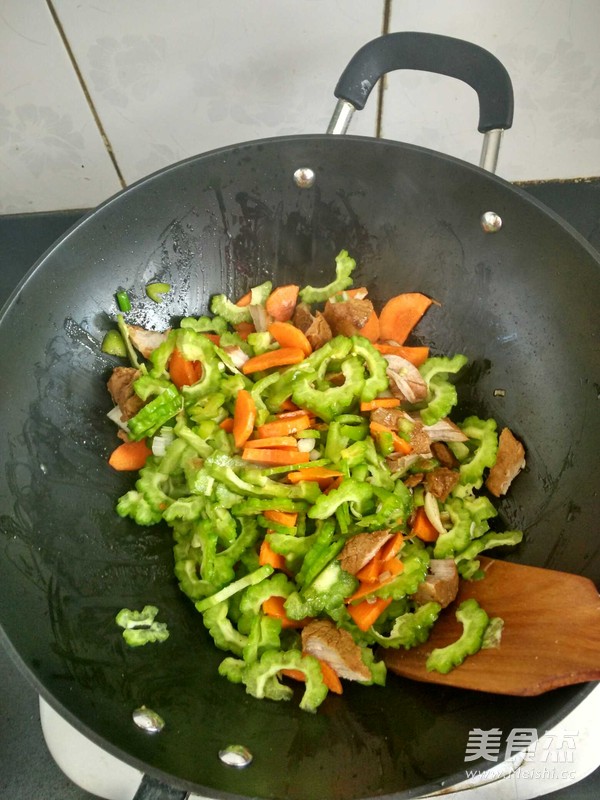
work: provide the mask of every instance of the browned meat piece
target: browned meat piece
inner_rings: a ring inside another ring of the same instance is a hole
[[[406,455],[399,453],[393,453],[386,457],[386,463],[391,472],[397,472],[404,473],[417,462],[421,461],[421,456],[416,453],[410,453]]]
[[[445,501],[452,490],[459,481],[460,475],[458,471],[445,467],[439,467],[426,474],[425,479],[426,490],[443,502]]]
[[[388,367],[386,371],[389,381],[390,389],[393,395],[411,403],[416,403],[426,399],[428,392],[427,384],[423,379],[418,369],[411,362],[397,355],[383,355],[388,363]]]
[[[417,453],[422,456],[432,457],[430,440],[423,424],[419,419],[414,424],[410,434],[410,442],[413,452]]]
[[[444,418],[433,425],[424,427],[429,437],[430,441],[448,441],[455,442],[466,441],[468,437],[448,418]]]
[[[314,318],[307,303],[297,303],[292,320],[293,325],[306,334],[307,331],[310,327],[314,320]]]
[[[152,331],[136,325],[127,325],[129,337],[133,345],[141,354],[144,358],[148,358],[155,349],[166,340],[169,330],[163,331]]]
[[[403,411],[399,409],[393,409],[377,408],[370,412],[370,420],[382,424],[391,429],[398,431],[402,422],[405,421],[411,421],[411,418]]]
[[[430,572],[425,579],[419,586],[413,598],[417,603],[422,604],[433,601],[438,603],[444,608],[450,604],[457,596],[459,585],[459,577],[457,568],[453,559],[431,559],[429,566]]]
[[[340,335],[349,336],[360,334],[360,332],[373,312],[373,305],[370,300],[364,299],[351,299],[346,301],[333,303],[328,301],[325,306],[323,314],[334,335]]]
[[[507,492],[510,485],[514,479],[526,464],[524,447],[514,436],[508,428],[504,428],[500,433],[496,462],[490,470],[485,486],[494,496],[499,497]]]
[[[334,623],[329,620],[314,620],[302,629],[302,648],[304,652],[314,656],[328,663],[340,677],[351,680],[366,681],[371,680],[371,672],[362,659],[360,646],[356,644],[349,632],[337,628]]]
[[[126,421],[132,418],[142,407],[145,403],[135,393],[133,387],[133,383],[141,374],[139,370],[131,367],[119,367],[114,368],[112,373],[107,383],[107,386],[114,403],[120,408],[122,421]]]
[[[321,312],[318,311],[310,327],[304,332],[313,350],[317,350],[332,338],[333,336],[331,329],[325,318]]]
[[[387,530],[368,532],[354,535],[348,540],[341,551],[339,558],[342,569],[350,574],[354,575],[373,558],[382,546],[390,539],[392,534]]]
[[[442,466],[450,468],[455,468],[459,466],[459,462],[458,461],[450,449],[442,442],[432,442],[430,448],[433,456],[439,461]]]
[[[424,473],[414,473],[410,475],[403,481],[407,488],[413,488],[417,486],[423,482],[424,478]]]

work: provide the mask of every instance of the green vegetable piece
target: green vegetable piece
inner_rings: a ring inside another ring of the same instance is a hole
[[[343,570],[340,565],[339,560],[333,560],[325,567],[311,584],[303,588],[301,592],[292,592],[284,604],[288,618],[298,620],[319,615],[324,612],[330,614],[343,607],[345,599],[353,593],[358,585],[358,579]]]
[[[143,401],[147,401],[150,397],[159,395],[164,391],[172,386],[171,382],[164,378],[157,378],[145,373],[135,380],[133,384],[133,388],[135,392]]]
[[[366,365],[369,373],[369,377],[365,381],[361,391],[360,400],[367,403],[376,397],[383,391],[387,389],[389,383],[386,370],[388,365],[382,354],[373,346],[369,340],[361,336],[356,335],[351,337],[353,346],[352,350],[355,355],[360,356]]]
[[[260,355],[267,351],[273,344],[273,339],[271,335],[268,331],[261,331],[259,332],[254,332],[249,334],[247,338],[247,343],[252,349],[254,355]],[[276,373],[277,377],[280,376]]]
[[[483,482],[484,470],[494,465],[496,459],[498,444],[498,438],[496,430],[496,423],[494,419],[483,420],[475,416],[470,416],[459,425],[464,434],[469,438],[468,444],[471,451],[470,457],[463,461],[460,466],[460,483],[469,488],[480,488]]]
[[[481,649],[484,639],[484,635],[489,623],[489,618],[487,614],[473,598],[461,603],[456,612],[456,618],[463,626],[463,631],[459,639],[444,648],[437,648],[432,651],[426,662],[427,671],[436,671],[442,674],[446,674],[456,667],[463,663],[468,655],[473,655]]]
[[[124,495],[120,497],[117,503],[116,510],[119,516],[132,518],[137,524],[143,527],[158,524],[162,518],[162,513],[151,506],[141,492],[134,490],[130,490]]]
[[[262,614],[260,614],[252,619],[247,643],[243,650],[242,656],[244,661],[248,664],[254,663],[267,651],[279,651],[281,647],[280,635],[282,627],[281,620]]]
[[[117,326],[125,345],[128,357],[132,366],[144,373],[146,372],[146,368],[145,364],[141,364],[138,359],[136,351],[131,342],[127,325],[122,314],[118,314],[117,317]]]
[[[491,618],[484,634],[481,649],[492,649],[500,647],[502,634],[504,625],[504,621],[500,616]]]
[[[242,631],[248,630],[251,622],[261,611],[262,604],[272,596],[287,598],[294,590],[294,584],[289,581],[286,575],[282,573],[276,573],[262,581],[247,588],[240,596],[239,610],[241,615],[240,625],[239,626]]]
[[[523,532],[519,530],[499,532],[490,532],[474,540],[463,550],[455,556],[456,563],[473,559],[480,553],[486,550],[501,546],[513,546],[520,543],[523,537]]]
[[[128,645],[133,647],[142,646],[149,643],[166,641],[169,636],[167,624],[155,621],[159,608],[147,604],[141,611],[137,611],[124,608],[119,611],[115,619],[116,624],[123,628],[123,637]]]
[[[168,421],[177,415],[182,407],[182,398],[175,385],[169,385],[163,392],[148,403],[128,422],[129,431],[132,439],[139,440],[147,436],[151,436]]]
[[[197,318],[189,317],[183,318],[180,322],[180,328],[188,328],[198,333],[210,332],[222,335],[228,331],[228,324],[226,320],[219,316],[210,317],[208,316],[201,316]]]
[[[451,358],[441,357],[434,357],[427,359],[419,369],[421,375],[428,385],[428,393],[427,406],[421,409],[420,414],[422,420],[425,425],[432,425],[449,414],[457,401],[457,394],[456,387],[447,379],[450,374],[458,373],[467,362],[466,356],[458,354]]]
[[[227,600],[210,607],[202,616],[204,624],[214,641],[216,647],[222,650],[229,651],[237,656],[241,656],[249,638],[239,632],[228,617],[229,607],[229,601]]]
[[[292,399],[299,407],[310,410],[326,421],[330,421],[339,415],[350,410],[357,402],[361,394],[364,384],[364,368],[360,359],[356,357],[349,357],[342,362],[341,369],[345,379],[343,384],[339,386],[331,386],[323,390],[314,387],[318,375],[314,372],[299,376],[295,381],[292,393]]]
[[[445,510],[449,513],[453,526],[439,536],[435,543],[434,550],[434,558],[439,559],[451,558],[465,550],[471,541],[471,530],[472,520],[467,507],[459,498],[449,498],[445,504]]]
[[[414,612],[404,613],[396,618],[388,635],[380,634],[375,628],[371,628],[371,633],[377,643],[386,648],[396,648],[403,647],[408,649],[423,643],[427,640],[432,628],[438,617],[441,610],[440,604],[436,602],[430,602],[418,607]]]
[[[399,600],[416,592],[418,587],[425,579],[430,559],[428,552],[422,545],[415,543],[405,545],[400,554],[405,569],[394,580],[374,592],[374,596],[384,598],[390,597],[394,600]]]
[[[102,352],[112,356],[125,357],[127,356],[127,348],[124,340],[118,330],[112,329],[106,333],[103,339],[101,347]]]
[[[212,595],[200,601],[195,604],[197,610],[201,613],[235,594],[245,588],[260,582],[272,574],[273,568],[268,565],[264,565],[255,571],[231,583]]]
[[[211,301],[210,309],[212,313],[221,317],[233,326],[242,322],[252,322],[252,318],[249,306],[238,306],[227,298],[225,294],[214,295]],[[252,289],[251,305],[264,305],[272,289],[272,284],[269,280]]]
[[[171,288],[170,284],[162,282],[154,282],[146,285],[146,294],[154,303],[161,303],[163,299],[163,295],[169,292]]]
[[[299,293],[299,297],[301,301],[309,304],[314,303],[325,302],[328,298],[345,289],[350,287],[353,283],[352,274],[356,265],[355,259],[351,258],[346,250],[342,250],[335,259],[336,263],[336,279],[324,287],[318,288],[311,286],[304,287]]]
[[[355,517],[361,517],[367,508],[373,497],[374,491],[372,485],[365,483],[360,483],[351,479],[345,479],[337,489],[333,489],[327,494],[321,494],[313,506],[308,512],[308,517],[312,519],[325,519],[333,515],[338,507],[343,503],[348,502],[351,511]]]
[[[334,538],[336,526],[334,520],[329,519],[321,522],[314,542],[305,557],[301,568],[296,575],[295,579],[297,585],[302,586],[311,584],[319,574],[337,555],[343,547],[345,540],[341,538]]]
[[[302,710],[314,713],[327,695],[328,690],[324,683],[320,666],[318,660],[312,656],[303,654],[298,650],[293,649],[286,652],[267,650],[259,660],[249,665],[243,674],[243,681],[249,694],[260,699],[267,698],[274,700],[290,700],[294,691],[289,687],[279,682],[279,674],[281,670],[297,670],[303,673],[306,679],[305,688],[300,704]]]
[[[130,311],[132,307],[130,299],[128,293],[124,290],[120,290],[116,292],[116,298],[117,304],[120,310],[124,313],[126,313]]]

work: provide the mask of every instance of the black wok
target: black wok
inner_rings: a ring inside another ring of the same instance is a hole
[[[224,291],[235,297],[269,276],[277,282],[317,283],[330,276],[335,253],[346,247],[360,265],[358,281],[368,285],[376,305],[397,291],[420,290],[439,300],[418,328],[418,338],[440,353],[466,353],[471,365],[460,382],[460,414],[479,413],[509,425],[526,444],[529,465],[501,505],[502,525],[525,528],[525,542],[507,558],[600,578],[597,483],[599,353],[597,311],[599,256],[571,228],[521,191],[477,167],[417,147],[365,138],[316,135],[269,139],[218,150],[169,167],[117,195],[82,220],[46,253],[25,279],[0,317],[0,346],[6,363],[0,389],[2,468],[0,472],[0,619],[7,643],[41,694],[70,722],[114,754],[167,783],[212,797],[298,798],[316,800],[409,796],[463,779],[465,768],[490,767],[490,763],[464,763],[466,741],[471,728],[536,728],[540,736],[585,698],[592,686],[565,688],[537,698],[509,699],[407,682],[390,675],[386,688],[346,687],[343,697],[330,697],[316,716],[299,711],[297,705],[255,700],[216,674],[221,655],[213,648],[194,608],[179,591],[172,572],[170,532],[162,527],[143,529],[115,516],[115,499],[132,484],[132,476],[111,472],[105,460],[115,440],[104,383],[114,363],[98,346],[115,313],[114,291],[126,287],[133,301],[132,321],[161,329],[178,316],[206,311],[209,295]],[[158,606],[172,634],[168,642],[135,650],[126,648],[113,618],[121,607],[138,608],[150,602]],[[145,704],[164,716],[166,729],[152,737],[132,724],[132,710]],[[241,771],[221,764],[218,751],[229,744],[245,744],[255,756],[252,765]],[[144,299],[144,287],[152,278],[171,283],[174,289],[161,306]],[[291,177],[300,166],[313,168],[317,179],[311,188],[299,188]],[[484,233],[479,218],[491,210],[504,221],[499,233]]]

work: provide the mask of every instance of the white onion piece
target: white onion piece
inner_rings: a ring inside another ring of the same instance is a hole
[[[427,517],[438,533],[443,534],[447,532],[441,520],[439,506],[436,497],[429,492],[426,491],[424,501],[424,509]]]
[[[298,450],[301,452],[310,452],[314,449],[316,442],[315,438],[304,437],[306,438],[298,438]]]
[[[164,457],[167,447],[174,441],[174,435],[172,429],[163,428],[158,435],[154,436],[152,440],[151,447],[153,454],[158,457]]]
[[[121,420],[122,413],[121,410],[118,406],[116,406],[107,413],[107,417],[120,428],[129,434],[129,430],[127,422]]]

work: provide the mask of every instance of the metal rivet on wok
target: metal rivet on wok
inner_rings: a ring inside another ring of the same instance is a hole
[[[502,220],[499,215],[492,211],[486,211],[481,217],[481,227],[485,233],[497,233],[502,227]]]
[[[219,751],[219,758],[225,765],[239,768],[243,768],[249,765],[252,761],[253,757],[251,752],[244,745],[230,745]]]
[[[148,733],[154,734],[160,732],[165,727],[165,722],[159,714],[145,706],[142,706],[134,710],[132,716],[136,725]]]
[[[293,173],[294,181],[299,188],[309,188],[313,186],[316,176],[313,170],[308,167],[303,167],[298,169]]]

